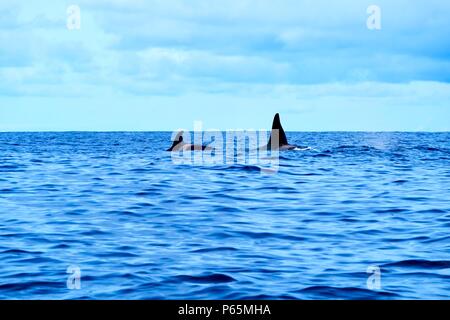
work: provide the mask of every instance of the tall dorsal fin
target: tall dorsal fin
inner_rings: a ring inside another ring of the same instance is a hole
[[[179,144],[183,142],[183,131],[179,131],[176,136],[174,140],[172,146],[166,151],[171,151]]]
[[[280,118],[278,113],[277,112],[273,119],[272,130],[271,135],[268,144],[269,149],[271,146],[272,141],[272,137],[278,137],[278,146],[280,147],[284,145],[288,145],[286,135],[280,121]],[[278,131],[273,131],[276,130]]]

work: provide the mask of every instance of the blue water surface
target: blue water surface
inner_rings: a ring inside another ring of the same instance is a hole
[[[0,133],[0,299],[379,299],[449,299],[450,293],[450,133],[288,133],[289,141],[311,148],[281,153],[279,172],[267,175],[255,165],[175,165],[166,150],[170,145],[171,133]],[[71,289],[67,285],[69,266],[80,267],[81,289]],[[380,267],[381,288],[368,288],[369,266]]]

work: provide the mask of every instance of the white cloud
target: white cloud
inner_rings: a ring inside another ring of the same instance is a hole
[[[213,92],[252,92],[264,83],[271,87],[298,86],[310,84],[395,82],[408,84],[413,81],[450,82],[449,44],[442,41],[441,32],[448,29],[450,5],[439,1],[379,1],[383,17],[383,30],[377,33],[368,31],[365,27],[367,2],[363,1],[271,1],[230,0],[224,5],[223,1],[183,1],[179,0],[151,1],[80,1],[82,24],[81,31],[68,31],[65,27],[65,3],[53,1],[0,6],[0,17],[5,28],[0,31],[0,72],[4,93],[9,88],[19,94],[70,92],[73,88],[110,89],[132,94],[180,94],[194,90]]]

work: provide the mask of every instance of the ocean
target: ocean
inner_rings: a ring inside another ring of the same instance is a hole
[[[256,165],[237,164],[205,165],[175,164],[166,149],[170,146],[171,132],[47,132],[43,133],[0,133],[0,299],[450,299],[450,133],[302,132],[287,132],[289,142],[308,147],[280,153],[278,172],[266,174]]]

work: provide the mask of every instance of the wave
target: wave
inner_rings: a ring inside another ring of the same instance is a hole
[[[410,260],[406,260],[389,263],[383,265],[383,267],[397,267],[416,268],[437,269],[446,269],[450,268],[450,261],[448,260],[432,261],[429,260],[414,259]]]
[[[317,296],[321,298],[344,299],[366,299],[389,298],[394,298],[398,296],[397,294],[391,292],[383,291],[376,291],[363,288],[353,287],[345,287],[323,286],[312,286],[296,291],[299,293]]]
[[[225,274],[217,273],[213,273],[215,274],[202,275],[198,276],[184,275],[178,275],[174,277],[175,281],[198,283],[225,283],[237,281],[234,278]]]
[[[27,282],[22,282],[14,283],[0,284],[0,292],[5,291],[21,292],[26,290],[31,289],[34,291],[41,289],[43,289],[52,290],[56,288],[63,288],[60,281],[31,281]]]
[[[232,251],[236,251],[239,249],[232,247],[216,247],[212,248],[204,248],[190,251],[193,253],[206,253],[215,252]]]

